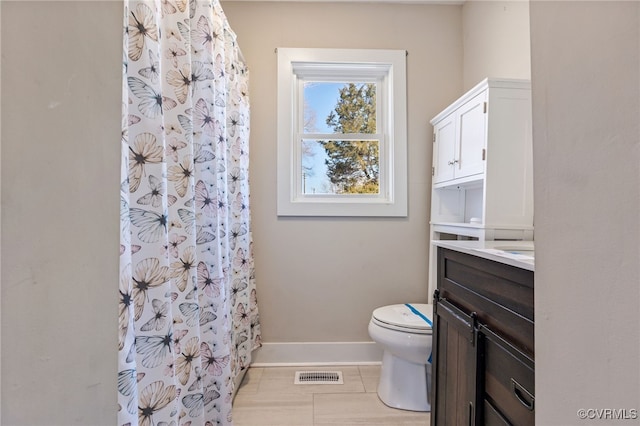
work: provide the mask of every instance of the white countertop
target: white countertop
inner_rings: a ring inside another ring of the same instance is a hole
[[[535,261],[533,241],[498,241],[434,240],[431,244],[438,246],[488,259],[524,269],[534,271]]]

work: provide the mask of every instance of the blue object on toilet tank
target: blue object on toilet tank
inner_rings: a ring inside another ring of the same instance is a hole
[[[411,305],[411,304],[407,303],[405,305],[410,311],[424,320],[432,328],[433,324],[431,320],[415,308]],[[428,364],[432,362],[432,353],[431,353],[428,360]]]

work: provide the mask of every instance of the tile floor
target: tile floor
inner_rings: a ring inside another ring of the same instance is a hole
[[[246,374],[233,402],[233,417],[235,426],[303,426],[330,425],[349,426],[353,425],[380,426],[428,426],[430,421],[429,413],[414,412],[389,408],[378,399],[376,389],[380,371],[380,365],[361,366],[297,367],[251,367]],[[340,385],[313,384],[293,385],[295,371],[318,370],[342,371],[344,384]]]

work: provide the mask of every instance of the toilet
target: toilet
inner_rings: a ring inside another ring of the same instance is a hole
[[[433,308],[432,304],[398,304],[380,307],[374,310],[368,328],[369,336],[384,349],[380,378],[377,390],[378,398],[388,406],[395,408],[414,411],[430,411],[431,363]]]

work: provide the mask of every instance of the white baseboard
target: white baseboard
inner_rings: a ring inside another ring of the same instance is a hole
[[[252,366],[257,367],[280,366],[347,365],[355,365],[380,364],[382,360],[382,349],[374,342],[284,342],[280,343],[263,343],[261,348],[256,349],[252,355]]]

